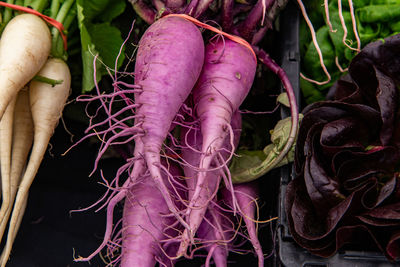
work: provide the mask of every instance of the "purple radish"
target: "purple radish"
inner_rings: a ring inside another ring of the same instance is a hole
[[[112,196],[107,207],[107,224],[104,239],[99,248],[86,258],[79,257],[76,261],[88,261],[96,255],[105,247],[111,236],[112,228],[113,209],[126,195],[128,190],[138,176],[145,172],[146,164],[151,176],[147,179],[154,179],[154,191],[160,192],[169,209],[184,227],[188,227],[176,208],[169,191],[162,178],[160,153],[162,145],[168,134],[172,123],[182,104],[189,95],[199,76],[204,62],[204,46],[203,39],[199,30],[194,24],[182,18],[174,17],[164,17],[153,23],[146,31],[140,40],[135,63],[135,84],[130,87],[136,88],[134,108],[136,108],[134,128],[124,129],[110,138],[108,144],[120,137],[135,133],[135,149],[133,153],[136,158],[141,159],[136,161],[129,179],[125,182],[120,191]],[[104,146],[103,150],[108,147]]]
[[[174,216],[165,216],[170,214],[169,208],[166,204],[160,191],[154,190],[155,184],[154,180],[147,175],[139,178],[134,186],[131,187],[125,199],[123,214],[122,247],[121,262],[122,267],[138,266],[149,267],[155,267],[158,258],[163,258],[162,246],[161,241],[167,238],[165,227],[172,225],[176,220]],[[170,165],[170,174],[175,177],[181,175],[180,169],[173,165]],[[166,180],[166,175],[163,175],[163,179]]]
[[[207,211],[204,216],[209,220],[203,220],[198,229],[197,235],[206,247],[208,254],[205,265],[207,267],[209,266],[209,260],[211,256],[214,261],[216,267],[227,267],[228,247],[228,239],[223,222],[223,218],[215,207],[211,206]]]
[[[195,234],[202,221],[210,202],[214,197],[216,190],[218,190],[221,179],[220,173],[223,169],[217,169],[212,171],[208,171],[199,191],[198,195],[194,200],[196,189],[197,191],[199,185],[198,178],[198,173],[192,166],[184,166],[184,171],[188,188],[188,198],[191,204],[190,211],[187,221],[192,232],[190,235],[186,229],[182,235],[182,239],[178,255],[184,255],[191,240]],[[199,152],[202,147],[202,143],[204,139],[201,133],[198,129],[192,129],[186,134],[187,131],[183,131],[182,138],[187,139],[187,145],[193,148],[187,148],[182,150],[182,158],[193,166],[199,166],[203,155]],[[219,151],[222,159],[227,160],[231,153],[227,151],[234,151],[239,142],[241,127],[241,114],[237,110],[233,115],[230,126],[233,130],[234,138],[233,143],[234,147],[233,148],[228,137],[225,138],[225,142],[221,145],[224,150]]]
[[[235,184],[234,187],[234,192],[239,208],[239,213],[242,217],[245,223],[247,229],[248,235],[256,254],[258,258],[258,267],[264,267],[264,257],[261,245],[257,236],[256,223],[254,218],[256,210],[256,200],[258,196],[258,181],[248,182],[249,183]],[[223,198],[228,205],[232,206],[232,201],[231,194],[232,193],[225,189],[222,192]]]
[[[200,121],[200,127],[202,135],[202,152],[199,167],[202,171],[198,173],[197,183],[194,194],[189,203],[189,213],[195,210],[194,208],[200,197],[202,189],[206,183],[208,170],[217,153],[222,147],[225,139],[230,133],[230,124],[233,112],[237,110],[247,95],[252,85],[256,69],[256,61],[251,51],[245,46],[229,40],[220,40],[215,43],[210,43],[206,48],[205,62],[202,73],[196,86],[193,92],[197,116]],[[196,219],[197,216],[189,214],[190,227],[191,231],[189,236],[193,236],[202,219]],[[179,251],[183,252],[184,247]]]

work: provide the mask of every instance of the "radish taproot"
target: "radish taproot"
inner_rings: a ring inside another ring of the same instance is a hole
[[[2,224],[6,214],[12,205],[12,201],[10,195],[10,181],[11,156],[12,144],[13,126],[14,112],[16,100],[17,97],[15,96],[7,107],[3,117],[0,122],[0,137],[1,135],[0,144],[0,156],[1,176],[2,204],[0,210],[0,224]],[[4,232],[0,232],[0,241],[3,233]]]
[[[6,265],[11,252],[12,246],[14,242],[19,228],[20,228],[25,210],[27,206],[28,199],[28,195],[26,195],[24,199],[23,199],[21,203],[20,210],[21,211],[16,220],[12,226],[13,232],[10,236],[8,233],[5,247],[2,252],[0,258],[0,267],[5,267]]]
[[[10,145],[11,153],[10,151],[11,159],[7,161],[10,163],[9,182],[9,190],[8,195],[4,195],[2,199],[6,199],[9,203],[8,208],[3,215],[1,213],[2,219],[0,225],[0,241],[4,233],[12,208],[15,197],[21,178],[22,173],[33,141],[33,123],[29,103],[29,95],[28,88],[26,87],[19,91],[15,104],[12,123],[10,127],[12,130],[12,144]],[[8,110],[11,106],[9,105],[5,114],[0,124],[2,124],[6,118]]]
[[[228,187],[229,180],[221,174],[224,170],[220,168],[221,164],[218,163],[210,166],[215,169],[207,172],[207,176],[201,189],[198,197],[193,202],[193,197],[198,183],[197,180],[199,171],[191,166],[199,166],[202,156],[201,151],[203,139],[200,129],[196,128],[194,129],[184,128],[181,133],[181,140],[185,140],[185,143],[182,149],[182,159],[190,165],[183,165],[184,172],[186,179],[185,179],[188,189],[188,200],[193,203],[190,212],[189,217],[187,218],[189,225],[193,231],[193,235],[195,235],[198,227],[202,224],[203,219],[211,202],[215,198],[220,185],[221,178],[224,177]],[[232,129],[233,137],[232,144],[229,136],[226,136],[221,148],[218,153],[224,161],[228,160],[231,154],[229,151],[234,151],[239,143],[241,130],[241,115],[239,111],[234,111],[230,125]],[[183,234],[178,254],[179,256],[184,255],[189,244],[191,238],[186,228]],[[210,211],[208,212],[214,217],[214,212]]]
[[[189,204],[188,215],[189,226],[191,233],[186,232],[183,236],[187,240],[183,240],[179,252],[183,255],[186,248],[195,233],[201,222],[202,218],[196,215],[196,205],[201,197],[202,192],[207,182],[207,177],[210,166],[218,152],[220,152],[225,139],[231,132],[232,135],[231,121],[233,113],[237,110],[247,95],[252,85],[255,75],[257,63],[255,58],[250,49],[239,43],[229,40],[220,40],[207,45],[205,53],[205,60],[202,72],[196,85],[193,92],[196,114],[200,121],[200,126],[202,137],[202,146],[201,150],[202,154],[200,159],[199,168],[201,170],[198,174],[197,182],[193,196],[190,200]]]
[[[215,164],[211,166],[216,169],[207,172],[207,177],[205,184],[195,205],[191,211],[189,225],[196,223],[195,219],[200,221],[199,227],[195,233],[200,240],[196,245],[200,243],[204,245],[208,252],[205,265],[210,267],[210,259],[214,258],[214,264],[218,267],[226,266],[228,253],[230,248],[230,243],[236,234],[236,231],[232,222],[229,222],[229,216],[221,214],[224,212],[219,207],[217,191],[219,190],[220,182],[223,176],[222,174],[224,170],[216,168]],[[190,165],[198,166],[202,155],[200,151],[203,139],[199,128],[194,129],[184,128],[181,134],[181,140],[185,140],[186,147],[182,147],[182,157],[189,165],[183,167],[186,179],[185,179],[188,189],[188,199],[191,200],[196,187],[197,177],[198,171],[192,167]],[[221,159],[225,161],[229,159],[232,150],[235,150],[240,140],[241,128],[241,115],[239,111],[233,113],[232,119],[230,124],[233,131],[233,141],[228,135],[225,139],[220,151],[218,153]],[[182,238],[179,250],[178,255],[184,254],[189,240],[187,236],[188,232],[184,232]],[[226,174],[223,180],[227,183]],[[233,197],[230,197],[231,202]]]
[[[40,18],[31,14],[23,14],[15,17],[9,21],[2,34],[0,45],[0,119],[1,119],[7,107],[11,101],[17,94],[39,71],[43,66],[49,56],[51,47],[51,37],[49,28],[45,22]]]
[[[29,189],[35,177],[45,153],[47,149],[48,144],[62,114],[63,109],[70,92],[71,77],[69,69],[65,62],[59,59],[48,59],[45,65],[40,71],[38,75],[52,79],[62,81],[62,83],[54,86],[38,81],[31,81],[29,87],[29,93],[30,105],[34,129],[33,144],[26,169],[19,185],[10,222],[10,227],[7,238],[12,240],[16,230],[14,227],[23,213],[22,208],[23,204],[27,197]],[[5,257],[8,258],[12,244],[8,243],[5,248]]]
[[[204,216],[205,219],[203,220],[198,229],[197,234],[198,237],[205,246],[208,253],[205,264],[205,267],[209,267],[211,258],[213,259],[216,267],[223,267],[227,266],[227,260],[229,252],[229,244],[230,240],[229,231],[225,225],[224,218],[216,207],[211,204],[208,209]],[[233,229],[229,229],[234,233]]]
[[[169,238],[165,231],[170,226],[176,221],[175,216],[167,216],[170,212],[162,196],[160,191],[154,189],[156,185],[153,179],[147,175],[137,179],[137,183],[131,187],[125,199],[123,214],[122,237],[121,267],[139,266],[150,267],[156,266],[157,258],[163,258],[163,253],[161,250],[162,245],[161,241]],[[170,165],[169,172],[175,178],[182,175],[179,167],[174,165]],[[163,174],[163,180],[167,180],[166,174]]]
[[[124,199],[130,186],[134,185],[135,181],[144,171],[148,170],[155,184],[155,188],[160,191],[169,209],[181,223],[187,227],[186,223],[178,212],[170,193],[162,178],[160,151],[176,115],[193,88],[200,74],[204,59],[204,42],[199,29],[192,23],[184,19],[176,17],[166,17],[158,20],[149,26],[139,41],[135,65],[135,83],[132,87],[138,88],[134,95],[136,100],[132,106],[135,110],[135,117],[134,126],[115,133],[112,126],[107,130],[114,135],[108,140],[108,144],[119,137],[123,137],[129,134],[135,135],[135,148],[133,152],[136,162],[128,178],[118,193],[113,194],[111,199],[109,199],[107,209],[107,224],[103,242],[92,254],[85,258],[80,257],[75,261],[88,261],[100,252],[109,242],[112,232],[112,226],[113,210],[115,205]],[[119,89],[114,94],[120,95]],[[103,152],[107,145],[102,148]]]
[[[259,207],[256,204],[258,193],[258,181],[247,182],[249,183],[235,184],[234,187],[234,193],[236,197],[239,208],[239,214],[245,223],[249,239],[251,243],[258,258],[258,267],[264,267],[264,256],[260,242],[257,236],[257,228],[256,226],[257,222],[255,218],[255,213],[259,211],[255,209]],[[233,203],[232,202],[231,193],[227,190],[222,190],[222,195],[225,203],[232,207]]]
[[[258,267],[264,267],[264,256],[260,242],[257,236],[257,223],[255,219],[255,215],[257,207],[256,203],[258,196],[258,180],[257,182],[253,182],[241,184],[236,184],[234,187],[236,198],[238,202],[239,208],[246,226],[247,231],[251,242],[258,258]]]
[[[185,226],[184,220],[177,213],[172,200],[166,187],[161,179],[160,162],[160,153],[163,143],[169,132],[171,124],[183,103],[189,95],[199,76],[203,65],[204,57],[204,48],[203,39],[199,30],[194,24],[184,19],[176,17],[167,17],[159,20],[152,24],[142,37],[139,43],[139,47],[135,65],[135,83],[141,87],[143,92],[137,94],[136,102],[139,106],[136,111],[137,122],[143,134],[140,138],[143,143],[143,148],[141,152],[144,156],[147,166],[157,187],[161,192],[169,208]]]
[[[191,129],[183,128],[182,131],[181,140],[187,140],[186,146],[182,150],[182,159],[190,165],[184,165],[183,168],[185,176],[185,180],[187,187],[189,202],[193,197],[197,182],[197,177],[198,171],[191,166],[199,166],[201,155],[200,151],[201,147],[202,137],[200,129]],[[208,207],[208,204],[216,195],[221,178],[218,170],[207,172],[208,179],[204,183],[201,192],[191,208],[190,217],[187,218],[190,227],[193,227],[196,223],[200,225],[202,222]],[[178,253],[178,256],[184,255],[191,238],[186,229],[182,235],[182,239]],[[194,228],[190,229],[196,232],[198,227]]]

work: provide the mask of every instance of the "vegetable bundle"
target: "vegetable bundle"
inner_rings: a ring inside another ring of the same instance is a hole
[[[2,237],[8,224],[7,241],[1,256],[0,263],[3,267],[7,261],[27,204],[29,189],[34,179],[47,148],[48,144],[61,116],[71,90],[71,72],[66,62],[68,57],[80,52],[81,45],[86,47],[90,45],[92,52],[96,52],[98,35],[94,29],[101,30],[107,27],[109,33],[115,33],[115,28],[104,24],[100,26],[82,17],[89,13],[93,15],[99,14],[102,10],[101,5],[91,6],[89,1],[61,0],[28,0],[24,1],[14,1],[0,2],[0,10],[2,18],[0,25],[1,38],[0,43],[0,137],[0,145],[2,200],[0,211],[0,238]],[[75,64],[73,72],[83,73],[83,88],[94,87],[93,79],[90,84],[85,84],[85,77],[90,73],[94,73],[93,68],[86,68]],[[125,3],[115,5],[108,17],[109,22],[124,10]],[[118,38],[114,38],[113,45],[119,47],[122,42]],[[83,62],[89,57],[82,52]],[[106,5],[110,1],[102,1],[102,5]],[[112,56],[112,49],[108,48],[108,53]],[[67,47],[71,48],[67,54]]]
[[[1,255],[0,263],[3,267],[8,260],[28,199],[28,192],[40,165],[50,139],[61,115],[70,92],[71,77],[69,68],[63,59],[56,58],[59,54],[53,53],[52,44],[59,42],[63,43],[56,27],[52,34],[46,20],[56,26],[56,20],[42,15],[36,11],[18,6],[10,6],[28,13],[11,15],[10,10],[5,9],[5,21],[2,25],[2,33],[0,43],[0,99],[0,128],[2,203],[0,210],[0,237],[2,237],[8,222],[9,225],[5,247]],[[39,9],[45,5],[45,1],[42,1],[41,6],[35,6]]]
[[[35,15],[29,14],[16,15],[9,21],[1,36],[0,47],[0,56],[1,64],[0,79],[2,86],[0,90],[1,94],[0,113],[1,157],[2,205],[0,211],[0,228],[2,237],[10,215],[11,215],[8,232],[6,245],[1,256],[1,265],[4,266],[7,261],[26,206],[29,188],[37,172],[51,137],[60,117],[69,94],[71,78],[68,66],[62,59],[50,58],[51,40],[50,30],[45,21]]]
[[[349,74],[338,80],[330,91],[331,100],[313,103],[305,108],[296,146],[295,165],[296,177],[288,186],[286,193],[286,210],[290,230],[296,242],[314,254],[327,257],[332,255],[347,243],[362,249],[378,249],[386,254],[388,259],[394,261],[400,258],[399,244],[400,218],[399,213],[400,201],[399,197],[400,143],[400,100],[399,95],[400,53],[400,34],[368,44],[352,61],[349,67]]]
[[[140,259],[148,266],[153,266],[158,262],[169,267],[180,257],[192,258],[198,255],[197,251],[204,247],[208,252],[206,266],[210,265],[211,257],[218,266],[225,266],[228,253],[238,248],[237,235],[243,237],[247,234],[234,228],[244,219],[249,237],[259,261],[259,266],[264,266],[264,257],[257,236],[254,215],[257,191],[257,183],[234,185],[228,167],[239,141],[241,120],[239,108],[251,89],[257,68],[257,57],[281,79],[287,90],[292,112],[292,125],[289,137],[277,159],[282,159],[292,146],[297,129],[298,115],[293,92],[285,73],[263,50],[251,45],[238,35],[256,44],[265,34],[265,29],[257,29],[263,19],[263,1],[256,2],[248,18],[236,24],[227,17],[221,20],[225,31],[217,30],[193,17],[208,17],[206,12],[211,2],[202,8],[203,2],[192,1],[188,5],[185,14],[167,14],[157,19],[145,3],[137,1],[134,6],[143,19],[151,23],[139,41],[133,73],[115,71],[112,76],[113,92],[104,92],[96,85],[96,96],[82,95],[77,100],[88,102],[90,107],[96,105],[84,138],[73,146],[90,137],[98,137],[101,141],[93,172],[97,169],[101,158],[111,146],[120,147],[127,151],[126,163],[118,169],[113,181],[106,181],[108,191],[95,205],[106,207],[107,217],[106,229],[103,241],[89,257],[78,257],[76,261],[88,261],[105,249],[112,265],[119,263],[123,266],[136,265],[138,260],[138,247],[146,243]],[[114,208],[125,200],[121,229],[118,223],[114,224]],[[196,25],[215,31],[221,35],[205,39]],[[226,12],[225,16],[233,10],[228,4]],[[268,9],[276,2],[269,1],[267,5]],[[134,82],[124,76],[134,77]]]

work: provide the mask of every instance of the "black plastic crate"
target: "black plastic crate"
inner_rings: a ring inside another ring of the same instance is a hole
[[[324,258],[313,255],[305,249],[296,244],[289,231],[287,223],[285,208],[285,194],[287,185],[294,177],[293,163],[280,168],[280,186],[278,204],[278,223],[276,235],[278,255],[277,259],[276,266],[296,267],[300,266],[307,267],[348,266],[359,266],[368,267],[377,266],[382,267],[399,266],[400,263],[390,263],[382,253],[378,251],[366,251],[346,249],[339,250],[335,255],[329,258]],[[295,91],[298,104],[300,111],[302,106],[299,82],[300,72],[299,30],[299,25],[302,17],[297,5],[296,1],[288,1],[290,2],[285,10],[282,14],[281,22],[282,38],[281,42],[283,51],[281,61],[281,65],[287,74]],[[281,113],[282,117],[291,116],[287,109],[282,109]]]

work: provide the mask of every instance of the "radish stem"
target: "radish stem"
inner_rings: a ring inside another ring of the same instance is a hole
[[[50,17],[54,18],[55,20],[56,18],[56,16],[59,10],[60,4],[60,0],[52,0],[50,8]]]
[[[2,20],[3,25],[1,30],[3,30],[6,24],[11,20],[12,16],[12,9],[10,8],[5,8],[3,18],[3,22]],[[7,3],[12,4],[14,4],[14,0],[7,0]]]
[[[36,75],[32,80],[40,82],[49,84],[53,86],[57,85],[58,84],[62,84],[63,82],[63,80],[56,80],[45,77],[38,75]]]

